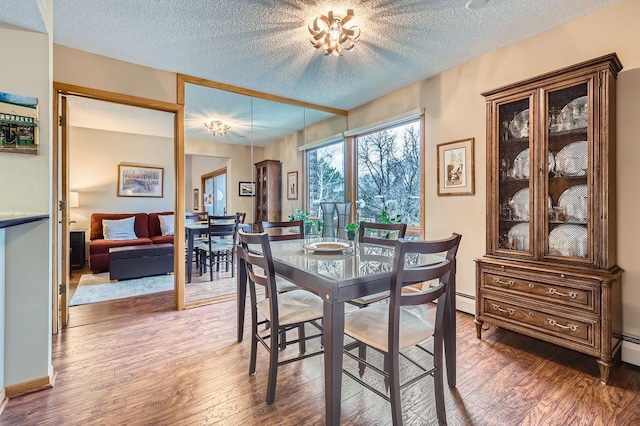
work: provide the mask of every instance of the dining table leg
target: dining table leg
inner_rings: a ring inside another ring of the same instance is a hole
[[[187,266],[186,264],[187,272],[187,283],[190,283],[192,279],[192,274],[194,243],[194,235],[193,231],[188,227],[186,231],[187,235]]]
[[[237,342],[242,342],[243,338],[244,324],[246,304],[247,276],[246,264],[244,260],[238,257],[237,258]]]
[[[325,403],[326,425],[340,425],[341,396],[342,370],[344,335],[344,303],[331,303],[325,299],[324,304],[323,331],[325,383]]]

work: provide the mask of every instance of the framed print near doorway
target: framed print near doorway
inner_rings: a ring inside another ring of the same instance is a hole
[[[470,138],[441,144],[437,145],[437,176],[438,196],[451,195],[472,195],[475,193],[474,170],[474,138]]]
[[[296,171],[287,173],[287,200],[298,200],[298,173],[299,172]]]
[[[163,198],[163,175],[164,169],[160,167],[144,166],[121,164],[118,167],[118,178],[117,197],[148,197]]]

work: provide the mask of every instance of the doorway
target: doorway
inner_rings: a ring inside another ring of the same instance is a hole
[[[205,175],[201,176],[201,186],[203,194],[203,202],[204,210],[207,215],[220,216],[227,215],[227,170],[225,166],[224,168],[214,171]]]
[[[170,148],[173,157],[170,161],[172,172],[172,178],[169,182],[168,196],[174,209],[177,229],[175,253],[185,250],[180,238],[184,239],[184,232],[180,230],[184,220],[184,192],[178,182],[184,171],[182,161],[178,162],[175,158],[181,158],[182,144],[179,138],[179,129],[178,120],[182,121],[182,109],[180,105],[77,86],[54,82],[55,95],[53,108],[54,116],[59,124],[59,130],[53,133],[53,145],[54,149],[53,160],[53,187],[58,189],[53,196],[55,204],[60,206],[60,210],[54,211],[54,219],[60,223],[60,227],[53,232],[53,265],[52,330],[54,334],[62,327],[68,325],[70,297],[70,236],[72,216],[70,202],[70,191],[69,178],[69,125],[70,121],[68,99],[91,100],[103,101],[120,106],[136,107],[145,110],[168,113],[173,126],[172,142]],[[179,302],[182,298],[178,293],[180,277],[184,276],[184,263],[179,261],[179,256],[174,256],[175,283],[173,284],[175,304],[178,309],[184,308]],[[88,198],[81,192],[78,200],[80,204]],[[104,174],[117,177],[118,170]],[[82,219],[89,223],[90,217]],[[99,159],[100,155],[96,150],[95,155]],[[131,206],[133,212],[137,206]],[[108,188],[109,183],[102,183]]]

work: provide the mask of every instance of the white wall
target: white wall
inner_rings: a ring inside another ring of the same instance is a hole
[[[6,260],[4,272],[5,296],[4,326],[0,331],[4,340],[4,362],[0,367],[4,372],[4,383],[0,383],[0,387],[18,384],[28,380],[48,378],[53,374],[51,362],[51,251],[51,224],[49,220],[7,229],[5,234]],[[51,133],[52,41],[49,34],[35,33],[0,23],[0,39],[3,45],[3,58],[11,58],[11,63],[20,66],[9,66],[6,60],[0,70],[0,91],[29,96],[38,98],[39,136],[39,155],[0,154],[0,179],[4,184],[0,186],[0,211],[4,213],[18,213],[51,214]],[[52,13],[52,5],[42,13],[47,28],[51,28]]]
[[[185,156],[191,156],[191,164],[194,169],[191,175],[191,187],[186,186],[186,206],[193,206],[189,198],[193,198],[193,189],[200,186],[200,176],[227,165],[227,212],[246,212],[245,223],[253,223],[253,197],[238,197],[238,185],[239,181],[250,182],[254,180],[254,163],[260,160],[254,160],[261,155],[262,148],[258,147],[251,148],[247,145],[236,145],[216,143],[198,140],[185,140]],[[219,160],[209,162],[206,157],[215,158]],[[188,169],[184,173],[189,174]]]
[[[230,159],[225,157],[216,157],[197,155],[185,155],[185,173],[188,174],[185,180],[186,195],[192,194],[186,201],[186,211],[196,211],[193,207],[194,198],[192,193],[195,188],[199,189],[199,212],[205,212],[202,201],[203,191],[201,184],[201,176],[218,170],[226,167],[229,173],[228,166]],[[236,204],[237,192],[234,192],[227,180],[227,189],[228,193],[227,200],[227,211],[232,213],[231,206]]]
[[[297,133],[291,134],[276,143],[264,147],[263,156],[259,161],[266,159],[272,159],[282,161],[281,191],[282,197],[281,220],[288,220],[288,216],[293,213],[296,209],[302,209],[304,192],[299,189],[303,187],[302,152],[297,150],[303,143],[303,136],[301,131]],[[298,200],[287,200],[287,173],[298,171]]]
[[[172,138],[133,134],[75,127],[69,127],[69,190],[79,192],[79,208],[70,208],[70,218],[78,222],[71,227],[77,229],[90,229],[90,218],[92,213],[128,213],[174,211],[174,185],[175,177],[173,157],[174,153],[174,142]],[[164,168],[164,193],[162,198],[117,197],[118,164],[131,164]]]

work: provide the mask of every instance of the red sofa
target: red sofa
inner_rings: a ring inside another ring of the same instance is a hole
[[[169,243],[173,244],[174,240],[174,236],[162,236],[158,215],[170,215],[174,212],[158,212],[156,213],[94,213],[91,217],[91,227],[89,253],[89,260],[90,268],[93,273],[97,273],[109,271],[110,267],[109,248],[130,246]],[[133,216],[135,217],[134,224],[134,228],[137,238],[132,240],[104,240],[102,221],[103,219],[112,220],[124,219]]]

